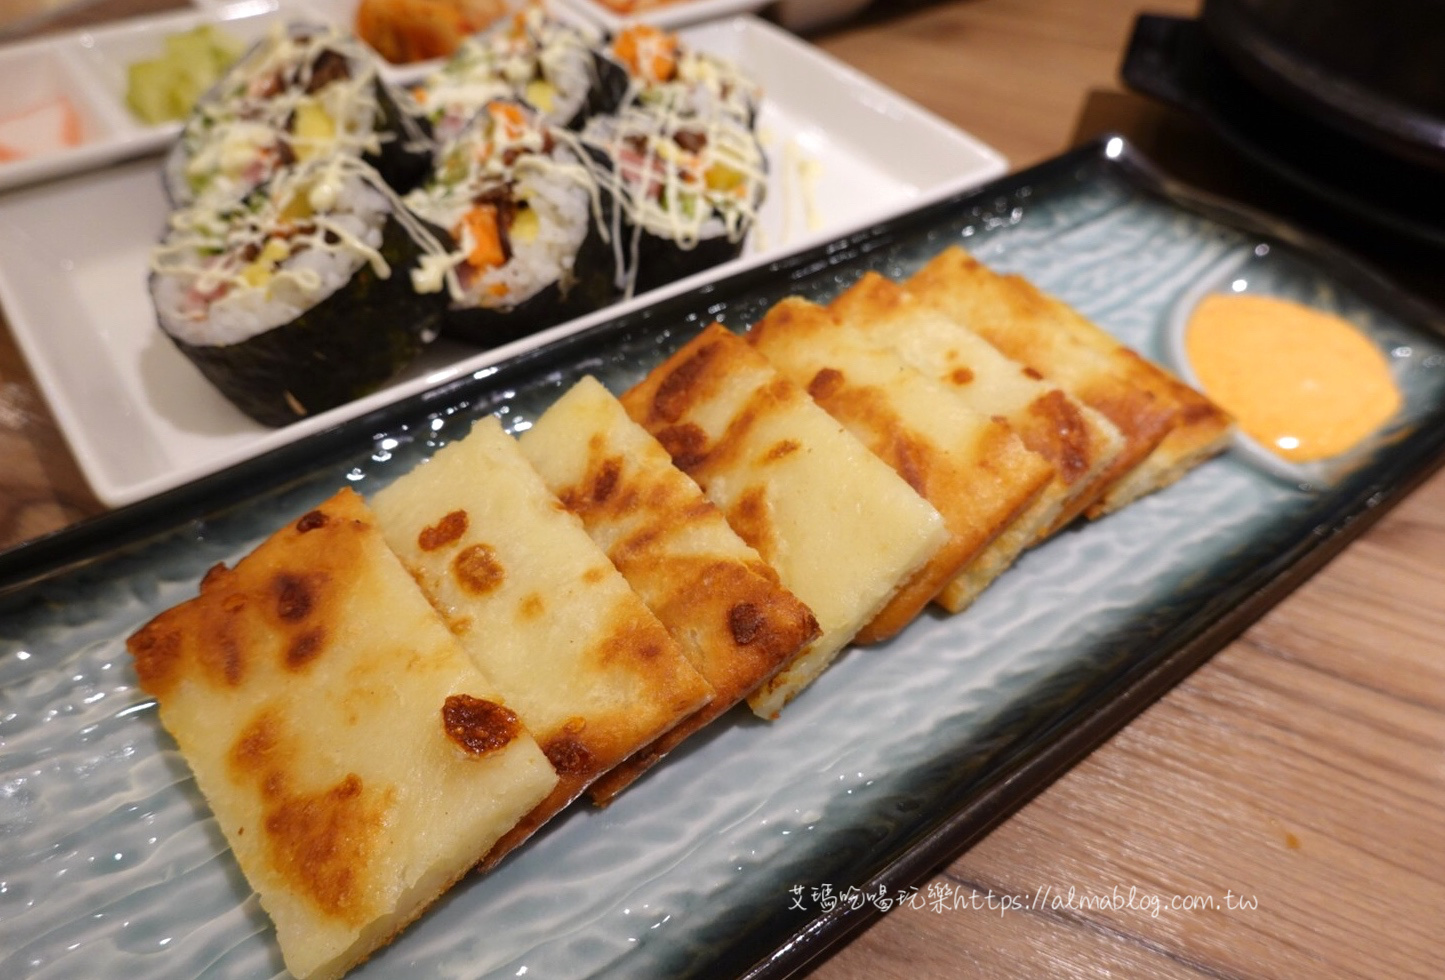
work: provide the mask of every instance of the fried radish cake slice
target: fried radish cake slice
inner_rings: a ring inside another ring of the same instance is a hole
[[[938,511],[744,340],[713,323],[621,398],[629,414],[660,441],[680,468],[694,478],[740,536],[776,571],[782,584],[812,609],[822,635],[801,655],[747,699],[755,714],[775,718],[785,704],[822,673],[845,645],[886,606],[891,599],[950,539]]]
[[[558,776],[517,717],[457,643],[380,535],[363,500],[347,489],[273,535],[231,569],[219,565],[204,577],[199,596],[159,615],[127,640],[143,688],[158,700],[160,720],[177,742],[243,871],[273,922],[288,971],[298,978],[335,978],[386,943],[553,791]]]
[[[1125,437],[1126,447],[1108,476],[1109,488],[1087,511],[1089,517],[1100,517],[1176,480],[1191,468],[1225,448],[1233,425],[1228,415],[1201,394],[1143,358],[1061,301],[1045,295],[1021,276],[996,274],[956,245],[940,253],[905,283],[909,292],[962,321],[1011,358],[1035,370],[1111,420]]]
[[[959,579],[972,584],[969,600],[1008,565],[1055,518],[1061,500],[1041,498],[1054,481],[1053,466],[1023,445],[1005,422],[974,410],[945,386],[907,364],[896,350],[871,342],[860,332],[840,323],[824,308],[796,296],[777,303],[749,332],[746,339],[788,378],[806,389],[816,402],[893,469],[940,512],[950,532],[950,540],[858,634],[858,642],[876,642],[894,636],[951,583]]]
[[[651,435],[628,416],[619,401],[596,380],[587,376],[560,398],[519,439],[519,446],[548,486],[583,523],[588,532],[668,630],[689,660],[715,691],[713,701],[593,784],[589,792],[595,801],[604,804],[689,736],[738,703],[800,654],[820,633],[812,611],[779,583],[776,572],[732,530],[720,512]]]
[[[1055,466],[1054,483],[1041,497],[1040,507],[1057,502],[1057,515],[1045,531],[1044,537],[1070,523],[1108,488],[1103,479],[1125,445],[1119,430],[1104,416],[1075,399],[1032,369],[1012,360],[957,319],[923,303],[894,282],[871,270],[827,307],[840,321],[863,332],[869,339],[892,347],[912,366],[948,386],[974,410],[1005,419],[1024,444]]]
[[[708,703],[712,692],[658,621],[583,528],[551,492],[495,417],[486,417],[464,438],[447,446],[373,497],[382,533],[472,657],[521,718],[559,774],[559,783],[549,798],[498,843],[483,865],[489,868],[586,789],[588,785]]]

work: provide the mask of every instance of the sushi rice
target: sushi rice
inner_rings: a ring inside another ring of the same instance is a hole
[[[607,188],[620,203],[613,228],[624,288],[631,292],[649,289],[739,255],[760,208],[766,191],[766,159],[750,124],[728,112],[692,113],[679,96],[631,104],[615,115],[594,117],[581,133],[583,143],[614,164],[606,173]]]
[[[443,277],[458,309],[512,309],[555,283],[565,295],[575,279],[575,259],[592,229],[601,204],[595,178],[571,135],[545,125],[533,110],[519,101],[494,100],[442,151],[434,178],[404,200],[417,215],[450,232],[457,246],[446,255],[425,258],[425,277]],[[482,235],[497,235],[496,251],[482,258]],[[488,226],[480,226],[475,219],[478,209],[490,209]]]
[[[204,201],[173,214],[167,234],[151,253],[151,293],[160,326],[178,348],[237,406],[263,424],[279,425],[352,399],[386,382],[435,336],[447,296],[417,280],[421,257],[446,254],[451,244],[408,211],[372,167],[357,158],[340,154],[290,166],[240,200],[219,206]]]
[[[732,63],[715,55],[686,46],[676,35],[645,24],[635,24],[624,27],[613,40],[609,52],[611,60],[626,73],[629,83],[621,104],[639,103],[669,106],[690,114],[709,115],[718,112],[730,114],[750,126],[754,123],[762,98],[762,88]]]
[[[598,110],[605,100],[609,109],[621,94],[620,90],[610,98],[598,92],[600,81],[597,55],[601,40],[592,29],[550,16],[541,6],[529,6],[465,40],[452,57],[412,92],[440,145],[452,140],[489,102],[509,98],[527,101],[548,123],[559,126],[581,125],[582,117]]]
[[[384,159],[406,154],[425,160],[433,147],[418,123],[399,108],[394,95],[381,80],[372,57],[356,39],[334,28],[303,24],[278,27],[249,51],[195,106],[163,166],[167,191],[176,206],[185,206],[201,198],[224,200],[243,196],[282,167],[339,152],[364,157],[381,166]]]
[[[361,263],[369,263],[383,279],[393,272],[380,253],[383,224],[393,209],[383,184],[358,158],[336,155],[281,173],[274,182],[233,205],[218,208],[205,204],[173,213],[170,232],[151,257],[156,304],[162,327],[171,335],[193,344],[228,345],[291,321],[347,282]],[[295,215],[310,211],[304,218],[286,218],[288,210]]]

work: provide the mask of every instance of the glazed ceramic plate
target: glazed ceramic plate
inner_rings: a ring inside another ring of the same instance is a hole
[[[596,0],[557,0],[581,16],[600,25],[611,32],[630,22],[642,22],[661,28],[673,30],[694,24],[758,10],[769,5],[772,0],[666,0],[660,3],[652,0],[653,6],[646,6],[646,1],[620,4],[626,9],[619,10],[616,6]],[[637,6],[647,7],[636,12],[629,8]]]
[[[158,330],[147,287],[149,250],[164,228],[167,213],[156,156],[0,196],[0,301],[18,343],[88,481],[101,501],[116,507],[162,492],[442,383],[489,367],[524,349],[615,315],[607,310],[487,353],[453,343],[435,343],[400,378],[371,396],[276,430],[254,423],[221,396]],[[668,289],[674,292],[698,289],[703,281],[871,224],[927,200],[938,200],[1003,173],[1006,163],[988,147],[791,35],[751,17],[738,17],[690,29],[687,42],[735,61],[762,84],[767,94],[757,124],[770,163],[768,196],[742,258]]]
[[[1365,460],[1329,488],[1303,490],[1230,453],[1114,516],[1065,532],[1025,556],[961,616],[926,613],[888,645],[848,651],[770,725],[737,710],[671,756],[604,811],[576,805],[488,876],[468,879],[354,975],[364,978],[784,976],[862,923],[1016,806],[1250,622],[1395,500],[1445,455],[1445,349],[1435,316],[1367,272],[1279,227],[1175,193],[1115,140],[626,314],[205,480],[0,558],[0,733],[0,977],[265,977],[282,970],[272,933],[147,696],[138,690],[123,638],[159,611],[192,596],[207,567],[232,560],[345,484],[371,495],[490,413],[518,432],[584,373],[620,392],[714,318],[741,330],[790,293],[827,301],[868,269],[903,276],[948,244],[962,244],[996,267],[1027,275],[1141,351],[1158,358],[1173,307],[1223,264],[1249,255],[1252,288],[1310,298],[1352,318],[1394,362],[1406,404]]]

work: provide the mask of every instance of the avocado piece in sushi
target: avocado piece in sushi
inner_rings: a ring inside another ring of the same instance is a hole
[[[494,23],[490,28],[466,39],[443,66],[411,91],[440,144],[452,139],[490,102],[505,98],[527,101],[551,125],[577,129],[592,115],[613,110],[628,92],[628,78],[619,65],[601,55],[602,38],[595,29],[551,16],[539,5],[532,5]]]
[[[417,290],[414,278],[426,255],[443,256],[452,245],[408,212],[371,167],[355,158],[339,154],[290,167],[240,200],[217,207],[204,203],[172,214],[168,233],[152,253],[150,288],[161,329],[220,391],[249,417],[267,426],[281,426],[372,392],[398,374],[435,335],[446,294]]]
[[[766,157],[748,122],[728,112],[695,113],[675,100],[661,99],[651,102],[634,102],[615,115],[592,118],[581,134],[585,146],[613,162],[603,184],[616,197],[623,220],[618,227],[618,247],[624,263],[626,286],[635,294],[688,276],[740,255],[766,193]]]
[[[174,207],[185,207],[203,198],[222,200],[242,197],[282,167],[339,152],[360,156],[375,167],[392,187],[403,193],[416,185],[427,172],[434,146],[422,122],[408,111],[409,102],[380,78],[372,54],[354,38],[332,27],[299,24],[275,30],[251,48],[195,106],[167,157],[163,173],[167,193]]]
[[[445,148],[429,181],[404,199],[413,213],[450,233],[456,248],[443,260],[428,264],[431,272],[444,278],[451,301],[441,329],[449,336],[485,346],[495,346],[604,306],[618,297],[616,264],[604,229],[606,196],[575,134],[547,125],[533,108],[513,99],[490,102]]]

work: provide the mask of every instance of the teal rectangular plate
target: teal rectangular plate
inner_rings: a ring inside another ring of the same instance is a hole
[[[739,330],[791,293],[826,301],[870,268],[900,277],[952,242],[1064,299],[1145,354],[1163,359],[1182,308],[1220,277],[1348,314],[1386,353],[1406,401],[1392,426],[1322,484],[1303,487],[1233,452],[1200,467],[1177,484],[1097,523],[1071,529],[1026,556],[959,617],[927,613],[886,646],[850,650],[771,725],[737,710],[687,744],[605,810],[574,806],[488,876],[466,879],[355,977],[789,976],[882,912],[877,902],[821,906],[812,889],[889,895],[918,884],[1252,622],[1432,470],[1445,454],[1445,351],[1439,315],[1340,253],[1262,217],[1194,196],[1161,180],[1121,139],[1108,139],[958,197],[660,303],[199,482],[0,555],[0,977],[267,977],[283,971],[270,927],[131,667],[123,639],[156,613],[193,595],[207,567],[236,560],[275,529],[347,484],[369,495],[490,413],[519,432],[583,373],[619,392],[714,318]]]

